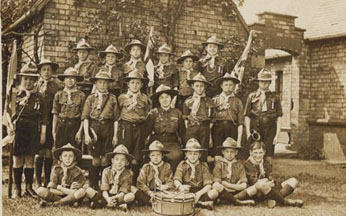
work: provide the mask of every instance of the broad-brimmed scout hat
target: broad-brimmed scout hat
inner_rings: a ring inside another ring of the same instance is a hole
[[[158,54],[165,54],[174,55],[172,51],[172,47],[166,43],[164,44],[159,47],[157,52],[155,53]]]
[[[170,88],[170,87],[163,84],[161,84],[156,90],[154,94],[151,97],[151,98],[153,102],[157,102],[158,99],[161,94],[165,93],[169,95],[173,98],[174,96],[178,95],[178,91]]]
[[[99,54],[100,57],[103,58],[105,57],[107,53],[112,53],[116,55],[118,59],[119,58],[121,58],[125,55],[119,51],[118,50],[115,46],[111,44],[111,45],[108,46],[104,51],[100,51]]]
[[[74,51],[83,50],[89,50],[87,51],[95,50],[95,48],[90,45],[86,40],[86,39],[83,38],[79,40],[75,48],[71,49]]]
[[[37,65],[39,71],[43,65],[51,65],[51,66],[54,72],[55,71],[56,71],[59,66],[58,64],[51,61],[47,59],[41,59],[40,63]]]
[[[203,74],[199,72],[199,73],[194,76],[193,79],[187,80],[187,83],[190,85],[194,84],[193,83],[198,81],[199,82],[205,83],[207,86],[211,86],[212,84],[206,80],[206,78],[202,75]]]
[[[262,70],[258,73],[256,81],[272,81],[272,76],[271,72],[264,68],[262,69],[260,69]]]
[[[63,74],[61,74],[57,75],[57,78],[62,81],[64,81],[64,78],[67,77],[75,77],[78,83],[79,82],[83,81],[83,76],[79,75],[77,70],[75,68],[71,67],[70,67],[66,69]]]
[[[224,44],[220,42],[218,38],[216,36],[212,36],[210,37],[205,41],[207,42],[203,42],[202,45],[205,46],[209,44],[214,44],[218,45],[221,50],[224,46]]]
[[[181,64],[186,58],[192,58],[193,61],[198,61],[199,59],[199,57],[195,55],[189,50],[185,50],[181,56],[177,59],[177,64]]]
[[[82,152],[78,149],[73,146],[69,143],[57,149],[53,152],[54,156],[54,157],[58,159],[63,151],[73,151],[76,158],[76,160],[80,160],[82,156]]]
[[[95,76],[96,77],[91,77],[90,80],[90,82],[94,82],[99,79],[106,80],[111,82],[114,81],[114,80],[108,72],[109,71],[105,68],[100,68],[98,72]]]
[[[128,73],[128,76],[127,76],[122,79],[126,82],[130,81],[132,79],[137,79],[142,80],[143,84],[146,84],[149,80],[147,78],[143,77],[143,76],[137,69],[135,70],[134,70]]]
[[[227,137],[223,143],[222,142],[222,146],[217,146],[216,148],[224,149],[229,148],[236,149],[240,149],[243,147],[237,146],[237,142],[232,138],[231,137]]]
[[[38,73],[38,69],[35,63],[31,62],[31,61],[27,63],[21,68],[20,73],[17,74],[17,76],[22,76],[35,77],[37,78],[41,76]]]
[[[197,139],[193,138],[192,138],[188,140],[184,149],[180,149],[183,151],[207,151],[207,149],[202,149],[200,144]]]
[[[133,39],[132,41],[131,39],[131,42],[125,46],[124,50],[125,50],[128,54],[132,46],[137,45],[141,48],[143,54],[145,52],[146,48],[146,47],[141,41],[137,39]]]
[[[116,147],[113,151],[113,152],[106,153],[106,157],[109,161],[114,155],[118,154],[122,154],[125,155],[128,159],[130,162],[133,158],[134,159],[133,155],[129,154],[128,149],[122,144],[121,144],[117,146]]]
[[[150,153],[152,151],[159,151],[163,153],[164,154],[170,153],[169,152],[169,151],[164,149],[164,145],[159,141],[156,140],[154,141],[150,144],[148,149],[143,150],[144,153]]]
[[[217,85],[221,85],[223,81],[227,80],[231,80],[235,83],[233,84],[237,84],[241,82],[240,81],[236,76],[234,72],[230,73],[225,73],[225,75],[217,79],[215,80],[217,81],[215,81]]]

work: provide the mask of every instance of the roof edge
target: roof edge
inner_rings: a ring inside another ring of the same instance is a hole
[[[249,29],[247,24],[245,20],[239,10],[237,5],[235,4],[233,0],[229,0],[228,2],[233,6],[234,9],[235,7],[235,11],[237,15],[237,16],[239,19],[243,27],[249,35],[250,31],[250,29]]]
[[[310,38],[308,37],[304,39],[307,42],[311,42],[323,40],[332,39],[344,37],[346,37],[346,33],[339,33],[341,34],[329,35],[317,37],[312,37]]]
[[[269,11],[265,11],[257,14],[259,16],[267,14],[270,15],[278,16],[294,19],[298,18],[297,16],[286,14],[274,12]]]

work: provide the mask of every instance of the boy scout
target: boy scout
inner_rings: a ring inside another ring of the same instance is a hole
[[[106,154],[108,160],[111,160],[111,165],[103,170],[101,184],[100,188],[102,193],[98,192],[90,187],[86,191],[87,195],[91,201],[89,206],[92,208],[107,206],[108,207],[118,207],[123,210],[127,210],[127,203],[131,202],[136,198],[132,192],[131,194],[131,189],[133,174],[131,170],[126,168],[130,163],[133,157],[130,153],[129,155],[127,148],[123,145],[118,145],[113,151]]]
[[[225,59],[219,55],[220,50],[222,49],[224,45],[214,36],[209,37],[206,42],[202,43],[203,46],[207,53],[207,55],[201,58],[198,63],[197,67],[200,72],[206,77],[207,81],[212,83],[212,86],[207,90],[207,94],[209,97],[213,97],[221,92],[220,91],[219,85],[218,87],[215,82],[217,78],[219,78],[223,76],[225,72],[229,71],[228,68],[226,59]]]
[[[17,89],[16,103],[16,107],[14,115],[11,121],[16,123],[15,131],[8,131],[8,134],[15,135],[15,144],[13,148],[13,171],[16,190],[13,198],[20,198],[22,190],[21,188],[23,169],[25,164],[24,172],[25,178],[25,194],[34,197],[38,197],[32,187],[34,172],[34,156],[38,153],[40,146],[46,142],[46,129],[49,122],[48,119],[48,113],[47,106],[41,95],[36,90],[34,83],[38,80],[39,76],[36,65],[30,62],[23,66],[19,74],[17,74],[20,78],[20,84]]]
[[[69,143],[78,148],[81,149],[78,142],[81,140],[82,125],[81,124],[81,116],[82,110],[86,96],[82,91],[78,90],[77,85],[77,81],[82,81],[83,77],[79,75],[76,69],[70,67],[65,70],[64,74],[59,74],[58,79],[64,82],[65,87],[62,91],[58,91],[54,96],[52,112],[53,116],[53,120],[52,131],[55,142],[54,148],[59,148],[68,143]]]
[[[57,81],[52,75],[58,68],[58,64],[54,63],[47,59],[42,59],[38,65],[39,75],[40,73],[40,78],[37,83],[37,90],[42,94],[43,98],[47,105],[47,111],[51,112],[53,105],[54,96],[58,90],[60,90],[63,86],[59,83]],[[52,158],[52,149],[54,142],[52,131],[53,116],[52,112],[48,114],[49,124],[47,125],[46,138],[46,142],[40,146],[40,150],[35,160],[35,171],[37,183],[38,187],[42,186],[42,169],[44,165],[44,186],[47,186],[50,176],[53,161]]]
[[[60,164],[53,167],[51,178],[47,188],[44,187],[40,187],[37,189],[37,193],[42,200],[39,206],[43,207],[49,202],[54,202],[55,205],[63,205],[72,204],[81,199],[85,196],[85,191],[83,187],[85,183],[85,177],[84,177],[81,169],[76,165],[77,161],[81,159],[82,155],[81,151],[70,144],[67,144],[59,148],[54,151],[54,157],[59,158]]]
[[[182,191],[187,191],[191,192],[195,194],[195,203],[201,206],[209,209],[213,209],[213,200],[217,199],[218,193],[216,190],[212,189],[213,180],[208,165],[204,162],[200,162],[201,152],[207,150],[202,148],[197,139],[191,138],[193,139],[188,140],[184,149],[181,150],[185,152],[186,160],[181,161],[177,168],[173,179],[175,187]]]
[[[222,159],[218,160],[213,170],[213,174],[214,180],[213,188],[219,192],[219,197],[222,202],[230,204],[243,205],[253,205],[256,203],[252,200],[239,200],[243,197],[236,197],[239,199],[235,199],[234,196],[247,187],[247,179],[244,167],[242,162],[236,160],[237,151],[242,148],[238,146],[236,141],[228,136],[222,144],[222,146],[216,146],[221,149],[223,155]]]
[[[166,156],[167,162],[169,162],[174,170],[183,157],[183,154],[181,150],[181,146],[185,144],[185,126],[181,111],[176,108],[172,108],[171,105],[172,100],[178,93],[179,91],[173,90],[169,87],[164,85],[160,85],[156,90],[155,94],[153,94],[151,98],[153,103],[156,107],[151,110],[145,122],[146,137],[150,135],[149,143],[156,140],[160,141],[169,152]]]
[[[148,79],[144,78],[141,73],[136,70],[131,72],[125,77],[123,79],[127,84],[128,88],[127,93],[121,94],[118,99],[119,101],[120,113],[119,124],[117,132],[114,136],[118,139],[119,143],[123,143],[128,149],[130,153],[134,156],[134,160],[132,162],[134,174],[135,181],[139,173],[139,165],[142,160],[142,150],[144,147],[144,136],[145,131],[143,125],[149,111],[149,99],[147,95],[143,94],[140,90],[143,85],[147,83]]]
[[[201,144],[204,149],[209,149],[210,135],[210,129],[212,126],[211,122],[215,106],[213,101],[205,93],[206,87],[211,85],[201,73],[199,73],[191,80],[186,81],[192,86],[194,91],[193,96],[191,96],[184,102],[183,107],[183,118],[185,119],[186,129],[186,140],[189,140],[191,138],[196,138]],[[206,162],[207,160],[207,154],[203,152],[202,156],[201,161]]]
[[[180,98],[179,107],[182,109],[184,101],[190,96],[193,95],[193,90],[189,84],[188,85],[187,80],[191,80],[194,76],[198,74],[198,73],[193,67],[195,62],[199,60],[199,57],[193,54],[190,50],[186,50],[177,60],[177,64],[182,64],[182,66],[178,73],[179,81],[179,100]]]
[[[265,69],[262,69],[258,74],[257,80],[259,83],[259,89],[255,92],[249,94],[246,104],[245,109],[245,120],[246,134],[248,138],[250,135],[250,130],[253,129],[257,131],[261,136],[261,140],[265,143],[266,149],[266,157],[271,164],[271,159],[274,154],[274,144],[276,144],[279,138],[281,118],[283,114],[282,111],[281,102],[279,96],[269,90],[269,86],[271,82],[272,78],[271,73]]]
[[[114,46],[113,45],[109,45],[106,49],[105,51],[101,51],[99,54],[100,57],[105,59],[105,64],[103,65],[107,70],[110,75],[110,77],[114,79],[109,88],[110,93],[114,94],[114,95],[118,96],[120,95],[120,91],[122,84],[123,73],[121,69],[117,65],[117,60],[122,58],[123,54]]]
[[[136,70],[140,73],[142,77],[146,77],[147,76],[146,72],[146,68],[145,64],[142,59],[142,55],[145,53],[146,47],[142,42],[136,39],[135,39],[125,46],[125,50],[130,56],[130,60],[127,62],[123,64],[123,68],[124,76],[126,77],[132,71]]]
[[[224,77],[221,77],[216,80],[216,84],[221,87],[222,93],[214,97],[213,100],[216,106],[213,126],[212,130],[213,150],[213,154],[216,158],[220,157],[220,153],[217,149],[217,147],[221,146],[223,142],[228,136],[238,141],[237,142],[238,146],[241,146],[241,141],[243,129],[244,121],[244,111],[242,103],[240,99],[234,95],[234,91],[236,84],[240,83],[239,79],[233,74],[225,73]]]
[[[76,54],[78,58],[78,62],[74,67],[78,72],[79,75],[83,76],[84,80],[83,83],[79,83],[80,86],[81,84],[81,90],[88,95],[90,94],[92,87],[91,83],[89,81],[91,77],[94,77],[97,71],[97,67],[96,64],[89,59],[90,52],[96,48],[90,46],[84,38],[83,38],[78,42],[76,47],[72,49]]]
[[[259,201],[267,200],[268,207],[273,208],[277,202],[284,205],[300,207],[304,204],[302,200],[294,200],[285,198],[294,191],[298,183],[297,178],[291,178],[282,182],[277,182],[273,180],[272,173],[272,169],[271,165],[264,157],[266,148],[265,144],[261,141],[257,141],[252,143],[250,147],[250,156],[244,164],[245,169],[248,181],[250,187],[238,194],[234,197],[240,196],[248,198],[251,197]]]
[[[174,55],[172,52],[172,47],[167,44],[163,44],[163,45],[159,47],[158,51],[156,53],[158,56],[159,61],[157,65],[155,65],[154,87],[155,89],[162,84],[168,86],[173,89],[177,90],[178,88],[179,83],[178,76],[178,71],[175,65],[171,63],[171,62],[170,58]]]
[[[118,103],[115,95],[109,93],[108,90],[109,84],[114,81],[110,76],[106,68],[101,68],[95,77],[90,78],[90,80],[95,86],[95,92],[88,96],[85,103],[81,117],[83,122],[85,139],[85,143],[88,147],[89,152],[92,156],[92,166],[90,170],[90,179],[91,187],[98,190],[98,183],[103,170],[108,164],[105,154],[113,150],[113,147],[116,143],[116,139],[113,139],[117,129],[119,113]],[[90,133],[91,129],[95,132],[97,138],[95,143],[92,142],[92,138]]]
[[[163,161],[164,154],[170,153],[165,150],[164,146],[161,142],[157,141],[153,141],[150,145],[148,149],[142,151],[149,155],[150,161],[149,163],[144,164],[137,179],[137,186],[136,184],[138,190],[135,194],[137,200],[141,203],[147,205],[151,205],[151,201],[156,191],[165,191],[173,189],[173,173],[171,167],[169,163]]]

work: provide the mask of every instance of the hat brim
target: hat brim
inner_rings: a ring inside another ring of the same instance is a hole
[[[166,54],[175,56],[175,54],[171,52],[168,52],[158,51],[154,53],[157,55],[162,54]]]
[[[93,83],[97,81],[95,80],[100,80],[98,79],[102,80],[106,80],[110,82],[113,82],[115,80],[112,78],[102,78],[92,77],[88,80],[91,80],[89,81]]]
[[[77,81],[78,82],[82,82],[84,79],[84,77],[80,75],[72,75],[61,74],[57,75],[57,78],[62,81],[64,81],[65,77],[75,77]]]
[[[177,64],[182,64],[183,61],[187,58],[192,58],[194,62],[199,60],[199,57],[194,55],[191,55],[187,56],[179,57],[177,60]]]
[[[131,47],[136,45],[141,47],[141,49],[143,53],[143,55],[146,50],[146,46],[144,44],[136,43],[131,43],[133,44],[129,44],[125,46],[124,50],[128,53],[129,53]]]
[[[18,73],[17,76],[21,76],[34,77],[38,78],[41,76],[39,74],[29,73]]]
[[[68,147],[63,147],[56,149],[53,153],[53,154],[55,158],[59,159],[60,156],[63,151],[73,151],[75,156],[76,156],[76,160],[79,161],[82,157],[82,153],[79,149]]]
[[[146,84],[150,81],[146,78],[132,77],[125,77],[124,76],[123,81],[127,82],[132,79],[137,79],[142,80],[143,84]]]
[[[109,53],[115,54],[117,57],[117,58],[121,58],[125,55],[123,53],[117,52],[105,51],[101,51],[100,53],[99,51],[99,55],[101,58],[105,58],[106,54]]]
[[[230,77],[220,77],[222,78],[218,78],[215,82],[216,84],[220,86],[221,85],[223,81],[230,80],[231,80],[235,83],[233,84],[239,84],[240,82],[240,80],[236,78]]]
[[[256,81],[272,81],[272,78],[258,78],[256,79],[254,80]]]
[[[224,44],[215,42],[203,42],[202,44],[204,47],[208,45],[209,44],[214,44],[218,45],[220,49],[223,49],[224,48]]]
[[[242,149],[242,147],[234,146],[235,147],[231,146],[233,147],[218,146],[215,148],[220,149],[224,149],[228,148],[237,149],[237,150]]]
[[[114,155],[119,154],[125,155],[128,159],[130,163],[134,158],[134,157],[133,155],[121,152],[108,152],[110,153],[106,153],[106,156],[107,160],[111,160],[111,157],[112,159]]]
[[[168,89],[166,90],[165,90],[155,93],[151,96],[152,101],[157,101],[158,97],[162,94],[165,93],[171,96],[172,97],[177,96],[179,92],[176,90],[172,89]]]
[[[211,83],[207,81],[196,80],[190,79],[192,80],[187,80],[187,82],[190,86],[195,82],[200,82],[204,83],[208,86],[212,86],[212,83]]]
[[[54,72],[55,71],[58,69],[59,65],[56,63],[50,62],[51,63],[46,63],[38,64],[37,66],[39,71],[43,65],[51,65],[51,66]]]
[[[188,151],[207,151],[207,149],[189,149],[183,148],[185,149],[181,149],[181,151],[187,152]]]
[[[157,150],[153,149],[153,150],[146,149],[141,151],[146,154],[147,154],[151,152],[152,151],[159,151],[163,153],[163,154],[167,154],[171,152],[170,151],[161,149],[155,149]]]

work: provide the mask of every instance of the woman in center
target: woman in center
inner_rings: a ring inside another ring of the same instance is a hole
[[[166,155],[167,162],[169,162],[174,170],[177,166],[179,162],[183,159],[183,154],[181,150],[180,151],[181,147],[184,143],[185,131],[185,126],[184,121],[182,117],[182,112],[176,108],[172,108],[171,103],[173,98],[178,94],[178,90],[174,90],[167,86],[162,84],[157,88],[155,93],[151,97],[153,104],[153,108],[149,114],[147,119],[145,128],[146,132],[146,137],[150,136],[149,143],[151,143],[156,140],[160,141],[164,145],[165,149],[170,152]]]

